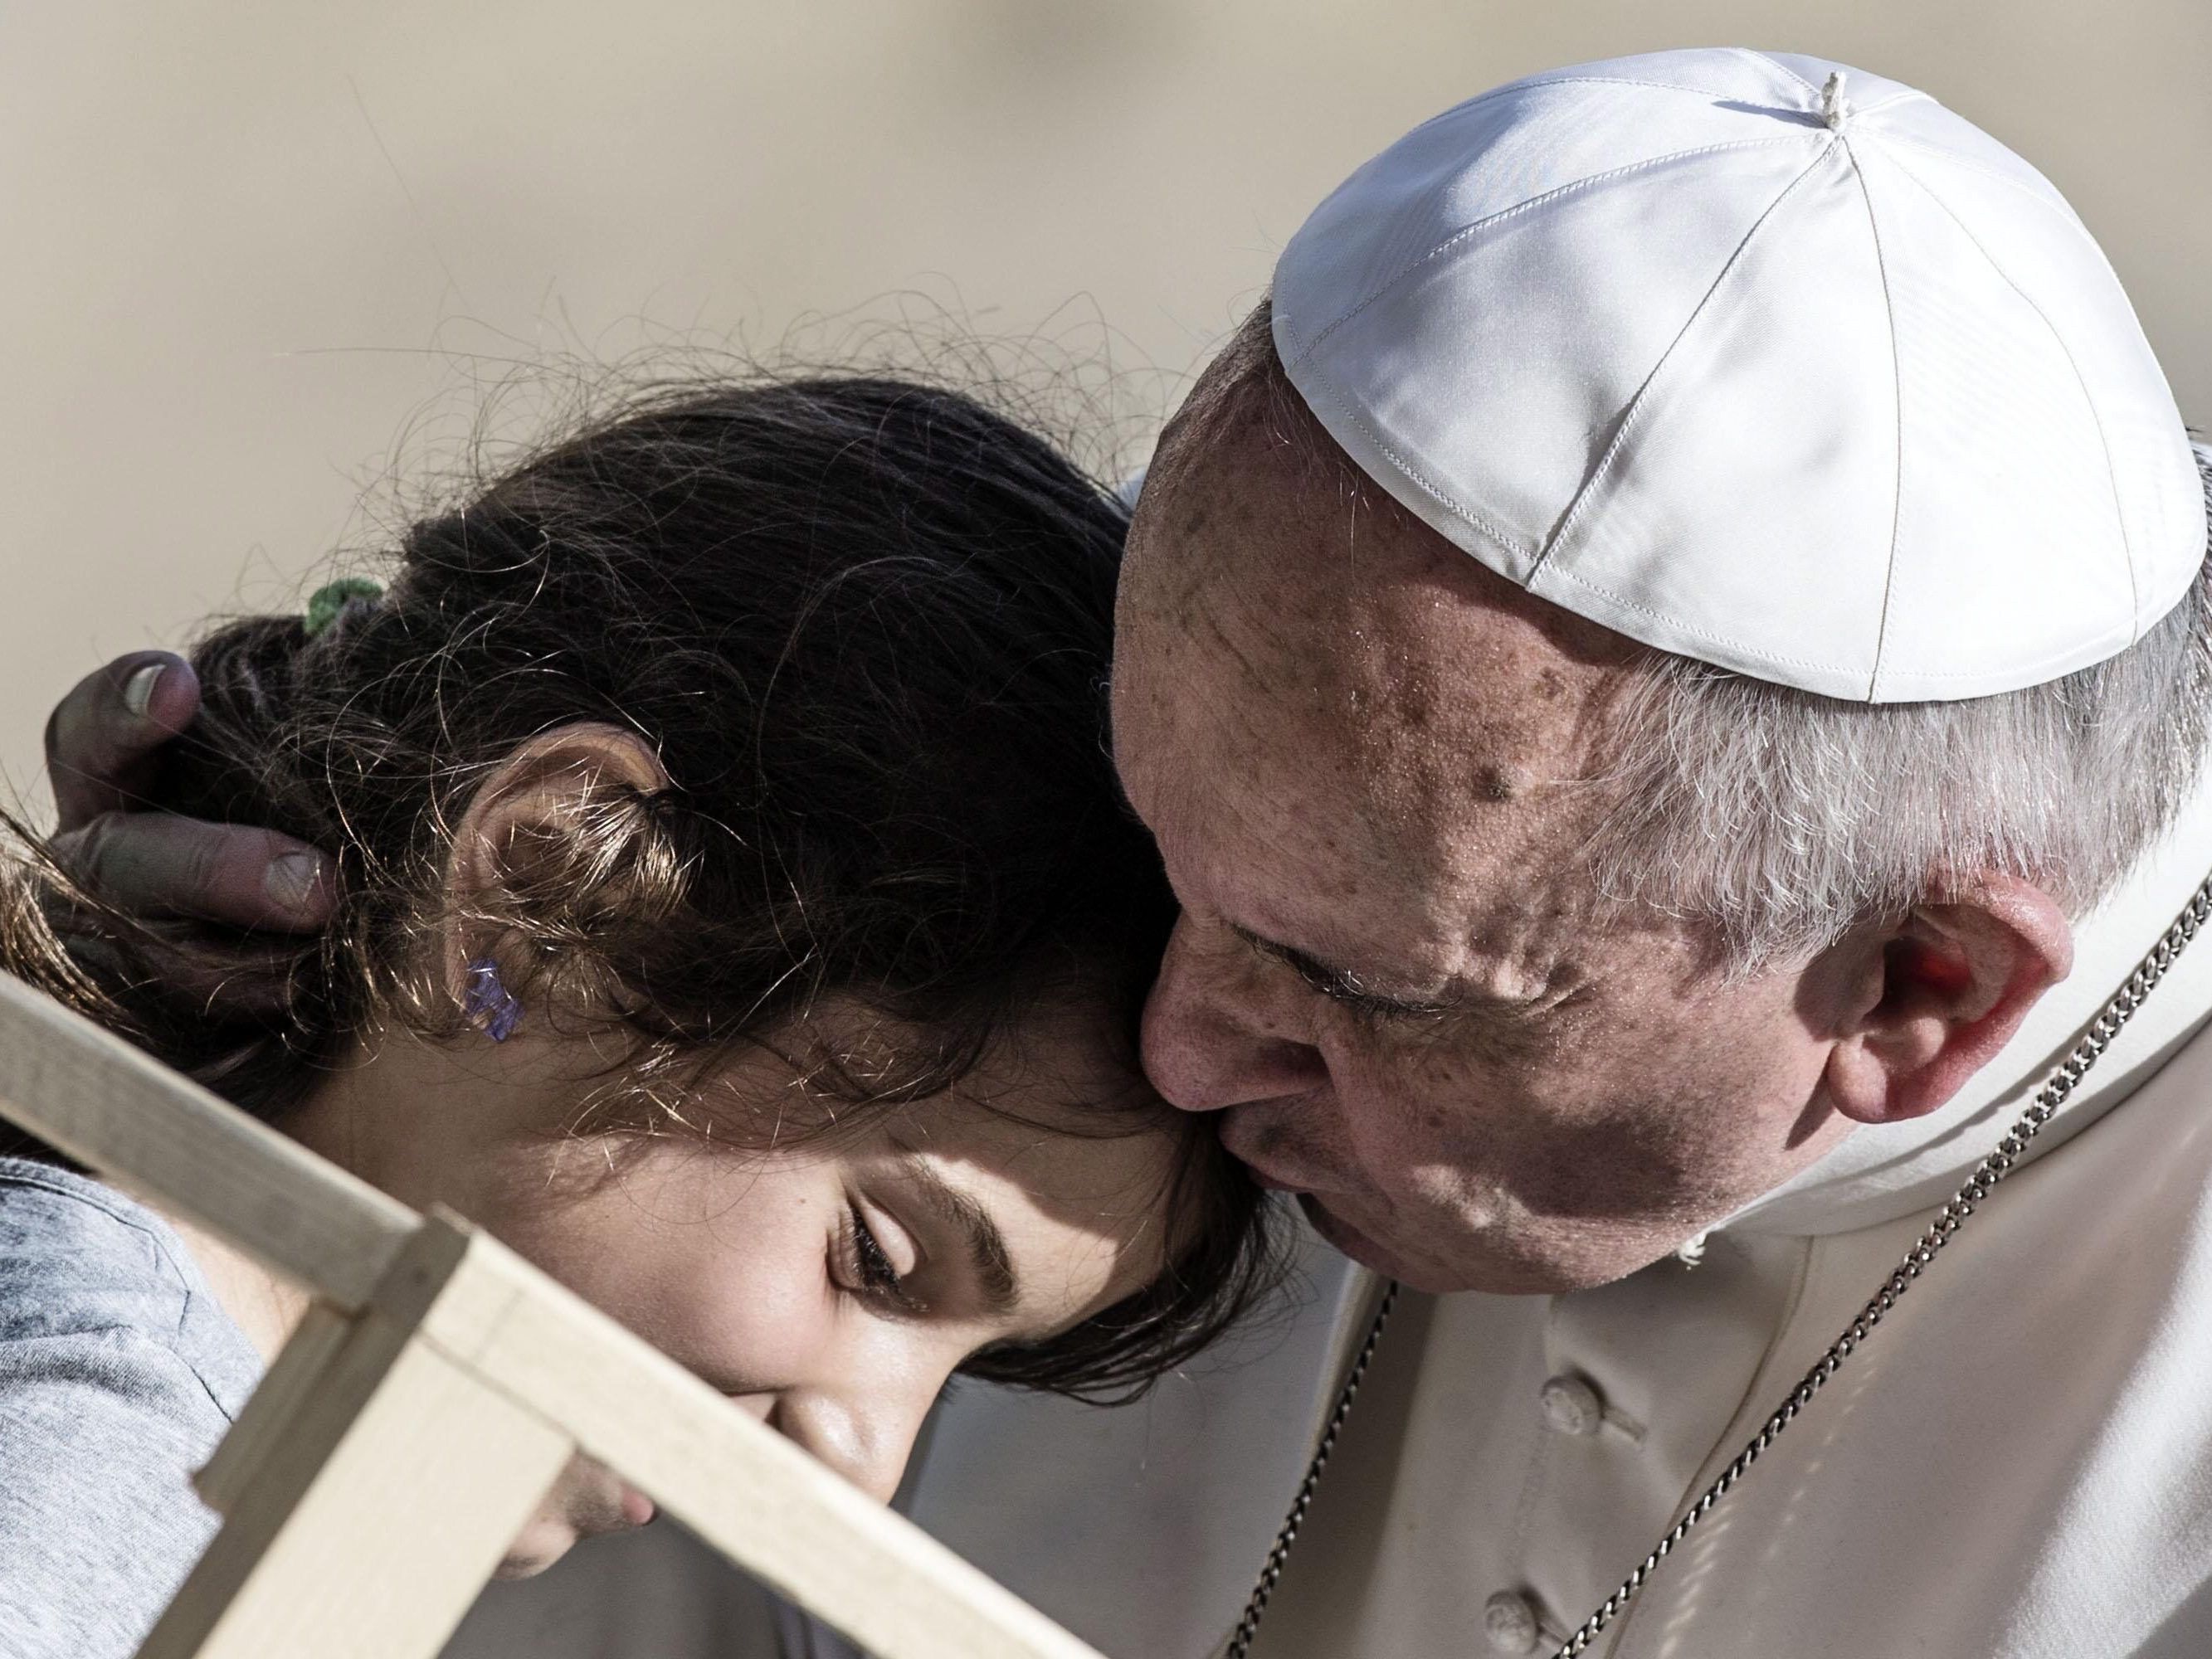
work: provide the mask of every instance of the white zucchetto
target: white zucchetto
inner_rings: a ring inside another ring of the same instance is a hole
[[[1352,175],[1291,238],[1273,275],[1273,337],[1291,382],[1361,469],[1461,549],[1538,596],[1644,643],[1826,696],[1878,702],[1976,697],[2052,679],[2126,648],[2185,594],[2207,552],[2206,502],[2180,414],[2123,289],[2094,241],[2052,185],[2008,149],[1920,91],[1805,56],[1717,49],[1669,52],[1563,69],[1497,88],[1419,127]]]

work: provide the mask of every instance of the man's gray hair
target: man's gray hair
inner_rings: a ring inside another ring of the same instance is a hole
[[[1961,701],[1876,705],[1844,702],[1753,679],[1656,650],[1632,667],[1612,713],[1606,770],[1620,802],[1591,849],[1601,893],[1707,921],[1739,970],[1816,952],[1863,919],[1894,916],[1943,896],[1947,876],[1995,868],[2036,882],[2074,916],[2094,908],[2173,821],[2201,777],[2212,695],[2212,562],[2181,602],[2131,647],[2061,679],[2008,693]],[[2198,448],[2199,465],[2212,498],[2212,453]]]
[[[1587,850],[1602,901],[1679,915],[1709,927],[1735,972],[1817,953],[1864,919],[1892,918],[1944,896],[1948,878],[1995,869],[2034,881],[2075,917],[2095,907],[2169,827],[2199,781],[2212,726],[2212,550],[2187,596],[2139,641],[2110,659],[2055,681],[2001,695],[1952,702],[1865,705],[1766,683],[1656,649],[1644,649],[1623,672],[1596,756],[1598,777],[1617,800]],[[1296,398],[1273,349],[1264,301],[1223,356],[1230,380]],[[2212,508],[2212,448],[2196,450]]]

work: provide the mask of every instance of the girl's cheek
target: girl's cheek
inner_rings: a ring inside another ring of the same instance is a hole
[[[840,1328],[842,1297],[817,1261],[787,1263],[780,1273],[756,1262],[726,1294],[690,1304],[666,1346],[674,1357],[730,1394],[749,1397],[803,1386],[833,1362]]]
[[[712,1250],[684,1253],[646,1282],[629,1285],[627,1309],[607,1309],[674,1358],[729,1395],[745,1397],[805,1386],[838,1367],[838,1347],[856,1333],[860,1315],[830,1278],[831,1233],[826,1223],[810,1213],[779,1228],[758,1227],[741,1240],[718,1227]]]

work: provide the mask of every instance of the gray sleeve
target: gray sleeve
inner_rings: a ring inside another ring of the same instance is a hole
[[[128,1659],[201,1553],[218,1523],[188,1485],[228,1426],[228,1419],[196,1373],[171,1348],[133,1329],[112,1328],[52,1334],[0,1343],[0,1659]]]

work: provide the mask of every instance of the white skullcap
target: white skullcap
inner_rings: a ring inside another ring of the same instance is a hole
[[[2205,497],[2174,400],[2109,264],[2053,185],[2006,148],[1912,88],[1804,56],[1718,49],[1671,52],[1565,69],[1497,88],[1420,126],[1351,176],[1291,240],[1273,276],[1273,334],[1290,380],[1362,470],[1457,546],[1529,592],[1638,641],[1772,682],[1870,702],[1974,697],[2052,679],[2126,648],[2184,595],[2206,553]]]

